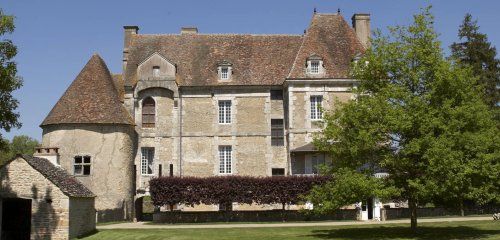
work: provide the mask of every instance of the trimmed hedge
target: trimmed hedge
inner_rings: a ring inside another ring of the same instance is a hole
[[[323,176],[285,176],[263,177],[232,176],[212,177],[203,178],[193,177],[161,177],[150,180],[150,188],[151,198],[155,206],[162,206],[178,204],[183,204],[193,206],[199,204],[227,204],[233,202],[251,204],[251,203],[266,204],[282,204],[284,209],[285,204],[296,204],[301,202],[301,197],[309,193],[313,186],[318,184],[322,184],[329,180],[329,177]]]

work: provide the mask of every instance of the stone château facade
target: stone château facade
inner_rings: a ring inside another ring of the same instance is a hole
[[[111,75],[101,57],[94,55],[55,106],[41,125],[43,129],[42,147],[58,147],[60,165],[76,177],[96,195],[96,206],[99,220],[114,220],[132,217],[134,199],[148,194],[148,180],[161,175],[186,176],[243,175],[263,176],[305,174],[316,174],[315,166],[329,160],[327,155],[315,150],[312,144],[312,134],[321,129],[322,109],[335,109],[335,101],[346,101],[353,98],[351,90],[357,82],[349,77],[349,66],[369,45],[370,14],[354,14],[351,27],[341,14],[317,14],[313,15],[311,23],[303,35],[211,34],[199,34],[196,28],[182,28],[181,34],[140,34],[137,26],[124,26],[123,73]]]

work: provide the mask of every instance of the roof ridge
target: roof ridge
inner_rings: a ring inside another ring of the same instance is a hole
[[[148,34],[138,34],[133,37],[139,37],[143,36],[147,37],[152,36],[252,36],[256,37],[273,36],[282,36],[299,37],[304,35],[302,34],[285,34],[287,33],[279,34],[268,34],[248,33],[203,33],[189,34],[169,33],[164,33],[152,34],[146,33]]]

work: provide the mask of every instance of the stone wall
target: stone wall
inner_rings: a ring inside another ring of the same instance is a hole
[[[16,198],[31,199],[32,204],[31,233],[32,239],[52,239],[56,240],[69,239],[69,197],[59,190],[59,188],[37,171],[32,168],[29,164],[22,159],[18,158],[0,169],[1,186],[0,193],[0,198]]]
[[[97,196],[95,200],[95,206],[98,212],[98,221],[117,221],[127,219],[131,219],[133,198],[132,200],[133,188],[133,158],[136,149],[135,144],[135,134],[134,130],[131,126],[121,125],[95,125],[85,124],[71,125],[50,125],[43,128],[42,146],[47,147],[58,147],[60,156],[60,165],[71,174],[73,173],[73,164],[75,155],[87,155],[91,156],[91,174],[88,176],[76,176],[78,180],[91,190]]]
[[[95,230],[96,223],[94,198],[79,198],[71,197],[69,203],[69,235],[70,239],[86,234]]]

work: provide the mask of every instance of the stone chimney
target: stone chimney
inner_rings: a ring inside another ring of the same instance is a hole
[[[123,73],[125,73],[128,59],[129,49],[131,42],[132,35],[138,34],[139,28],[138,26],[124,26],[124,40],[123,59]]]
[[[38,147],[36,148],[35,149],[35,153],[32,155],[35,157],[45,158],[46,159],[56,166],[60,166],[59,159],[59,152],[58,154],[59,148],[55,147]]]
[[[370,14],[359,13],[352,15],[352,24],[358,38],[364,47],[367,48],[370,46],[370,39],[371,35],[370,24]]]
[[[182,27],[181,30],[181,34],[197,34],[198,32],[198,31],[197,27]]]

